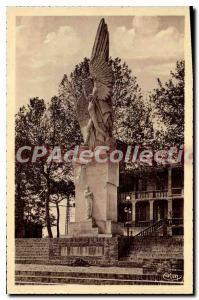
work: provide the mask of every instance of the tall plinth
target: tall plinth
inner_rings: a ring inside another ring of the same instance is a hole
[[[119,163],[114,163],[110,161],[103,162],[92,161],[87,164],[77,163],[73,164],[74,170],[75,194],[75,222],[69,224],[69,234],[83,236],[81,235],[113,234],[115,231],[117,219],[117,189],[119,185]]]

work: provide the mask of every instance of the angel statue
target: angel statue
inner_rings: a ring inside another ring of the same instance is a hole
[[[111,67],[108,62],[109,58],[109,34],[104,19],[102,19],[99,25],[96,36],[89,65],[90,76],[84,81],[83,88],[83,97],[77,101],[77,111],[78,119],[84,140],[84,144],[93,150],[96,146],[103,145],[109,145],[113,143],[112,132],[113,123],[112,116],[113,115],[111,98],[113,86],[113,72]]]

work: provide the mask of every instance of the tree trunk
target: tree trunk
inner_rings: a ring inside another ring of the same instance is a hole
[[[60,215],[59,206],[58,202],[56,202],[57,216],[57,239],[60,235],[59,227],[59,223]]]
[[[16,189],[15,206],[15,237],[18,238],[24,238],[25,236],[24,216],[24,201],[22,196],[21,187],[19,183],[16,183]],[[16,176],[18,176],[17,174]]]
[[[46,195],[45,204],[46,220],[47,232],[48,230],[48,236],[49,238],[53,238],[53,234],[52,233],[50,220],[49,205],[49,196],[48,194]]]
[[[65,231],[68,236],[68,227],[69,223],[70,219],[69,221],[70,216],[69,205],[69,198],[67,198],[66,211],[66,230]]]

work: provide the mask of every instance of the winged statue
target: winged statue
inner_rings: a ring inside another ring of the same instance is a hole
[[[84,82],[83,89],[83,98],[79,99],[77,105],[77,113],[79,122],[85,145],[92,149],[100,145],[109,145],[113,140],[112,135],[113,117],[112,104],[111,100],[113,85],[113,72],[111,67],[109,64],[109,33],[104,19],[102,19],[99,24],[95,40],[92,51],[89,67],[90,77]]]

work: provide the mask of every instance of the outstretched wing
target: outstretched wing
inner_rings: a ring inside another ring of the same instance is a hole
[[[111,66],[108,64],[109,54],[109,35],[108,31],[107,26],[105,23],[104,19],[102,19],[99,25],[96,36],[92,52],[90,64],[89,69],[90,69],[90,73],[95,82],[97,86],[97,94],[98,98],[102,100],[106,100],[111,94],[113,85],[113,74]]]
[[[90,118],[88,110],[89,100],[89,96],[92,92],[93,88],[93,84],[91,78],[89,78],[84,80],[83,79],[83,84],[82,88],[83,88],[81,95],[77,101],[76,106],[77,115],[78,121],[80,125],[83,136],[84,138],[84,129],[82,128],[86,128],[87,125]]]

